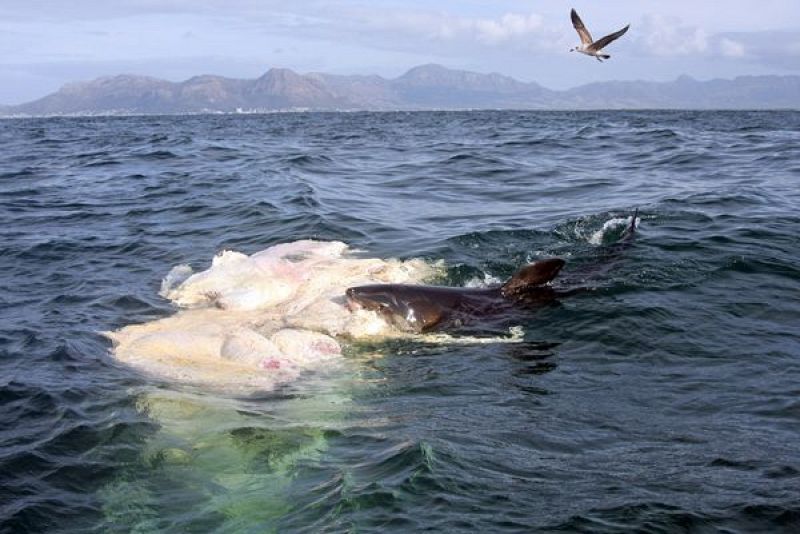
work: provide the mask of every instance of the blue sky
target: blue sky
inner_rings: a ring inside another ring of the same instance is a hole
[[[38,98],[69,82],[123,73],[138,74],[179,81],[199,73],[255,79],[271,67],[287,67],[301,73],[374,74],[392,78],[419,64],[431,63],[480,72],[497,72],[557,90],[599,80],[671,80],[684,73],[699,79],[756,74],[800,74],[800,0],[686,0],[558,1],[496,0],[492,1],[454,0],[294,0],[0,0],[0,103],[13,104]],[[567,51],[579,41],[569,21],[569,8],[575,7],[596,39],[629,23],[631,30],[606,50],[613,58],[605,64]]]

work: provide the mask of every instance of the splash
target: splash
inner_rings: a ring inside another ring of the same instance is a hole
[[[346,306],[344,291],[350,286],[374,283],[419,283],[437,274],[443,266],[416,259],[402,260],[353,257],[345,243],[304,240],[274,246],[249,256],[235,251],[223,251],[214,258],[209,269],[195,273],[185,264],[172,269],[163,280],[160,294],[181,308],[172,316],[106,333],[113,342],[115,358],[144,372],[162,378],[228,390],[273,389],[275,385],[295,379],[305,371],[334,364],[342,358],[340,340],[400,334],[374,313],[362,310],[351,312]]]
[[[588,242],[593,245],[602,245],[608,242],[608,240],[616,240],[620,231],[625,229],[632,223],[631,216],[627,217],[615,217],[605,221],[601,229],[597,230],[588,238]],[[639,221],[638,216],[634,227],[638,227]]]

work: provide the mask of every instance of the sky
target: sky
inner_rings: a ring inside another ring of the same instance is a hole
[[[200,73],[255,79],[272,67],[289,68],[299,73],[376,74],[391,79],[418,65],[431,63],[483,73],[496,72],[553,89],[564,89],[595,81],[616,80],[669,81],[686,74],[700,80],[762,74],[800,74],[800,0],[571,0],[567,2],[550,0],[107,0],[0,0],[0,104],[18,104],[52,93],[66,83],[125,73],[182,81]],[[579,42],[568,15],[574,6],[595,39],[631,23],[628,33],[605,50],[613,57],[605,63],[568,51]]]

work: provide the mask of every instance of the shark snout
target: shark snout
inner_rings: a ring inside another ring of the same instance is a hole
[[[345,292],[346,296],[346,307],[350,312],[354,312],[358,310],[363,308],[362,304],[358,301],[357,289],[353,287],[347,288]]]
[[[345,292],[347,298],[348,308],[352,311],[360,309],[365,309],[373,311],[380,311],[388,306],[388,298],[387,293],[383,290],[383,286],[378,285],[368,286],[349,287]]]

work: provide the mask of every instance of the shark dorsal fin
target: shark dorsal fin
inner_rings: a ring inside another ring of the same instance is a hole
[[[546,284],[555,278],[565,263],[562,259],[552,258],[550,259],[542,260],[526,265],[519,270],[502,286],[501,290],[504,296],[510,296],[521,293],[528,289]]]

